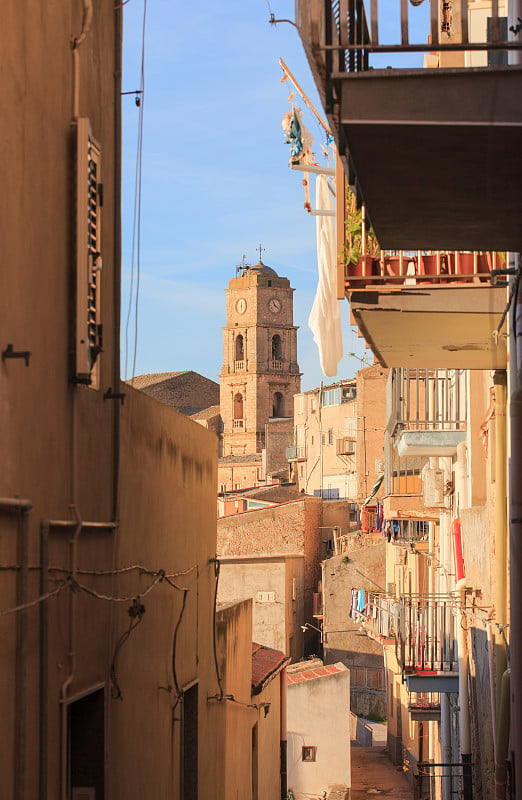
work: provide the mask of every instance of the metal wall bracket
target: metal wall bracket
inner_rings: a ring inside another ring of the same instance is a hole
[[[29,360],[31,355],[31,351],[15,351],[12,342],[2,351],[2,360],[4,361],[7,359],[24,359],[26,367],[29,367]]]
[[[118,393],[113,391],[111,386],[104,394],[104,400],[117,400],[121,401],[122,406],[124,403],[125,397],[125,393],[122,392]]]

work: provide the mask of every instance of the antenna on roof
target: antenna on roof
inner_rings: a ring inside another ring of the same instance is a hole
[[[236,265],[236,277],[239,277],[242,272],[250,266],[246,263],[246,256],[244,253],[242,257],[242,262]]]

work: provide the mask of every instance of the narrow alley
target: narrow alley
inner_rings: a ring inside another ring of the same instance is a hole
[[[384,797],[388,800],[413,800],[413,790],[406,776],[400,767],[395,766],[391,760],[384,746],[365,747],[352,740],[351,749],[351,767],[352,773],[351,800],[364,800],[375,797]]]

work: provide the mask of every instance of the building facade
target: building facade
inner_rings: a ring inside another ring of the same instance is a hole
[[[378,364],[358,371],[356,378],[317,388],[297,395],[294,399],[294,441],[286,454],[291,466],[291,475],[301,490],[308,494],[314,494],[328,500],[347,500],[361,505],[369,494],[379,475],[383,473],[383,436],[386,420],[385,412],[387,371]]]
[[[1,270],[0,442],[2,454],[0,481],[0,638],[1,796],[18,800],[91,798],[212,797],[222,768],[215,755],[215,733],[222,710],[211,706],[207,698],[220,692],[213,651],[215,587],[217,439],[200,426],[119,381],[121,57],[122,4],[50,1],[42,18],[38,3],[6,5],[1,56],[5,77],[0,128],[5,147],[0,157],[6,202],[2,204],[1,227],[6,269]]]

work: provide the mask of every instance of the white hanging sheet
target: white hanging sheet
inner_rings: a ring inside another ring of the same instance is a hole
[[[319,278],[316,296],[309,316],[308,323],[319,350],[321,368],[326,376],[331,377],[337,375],[338,365],[343,353],[340,307],[339,301],[336,296],[337,290],[336,240],[335,217],[320,215],[316,219],[318,266]],[[316,206],[317,210],[333,211],[334,205],[332,195],[328,187],[327,179],[323,174],[316,177]]]

